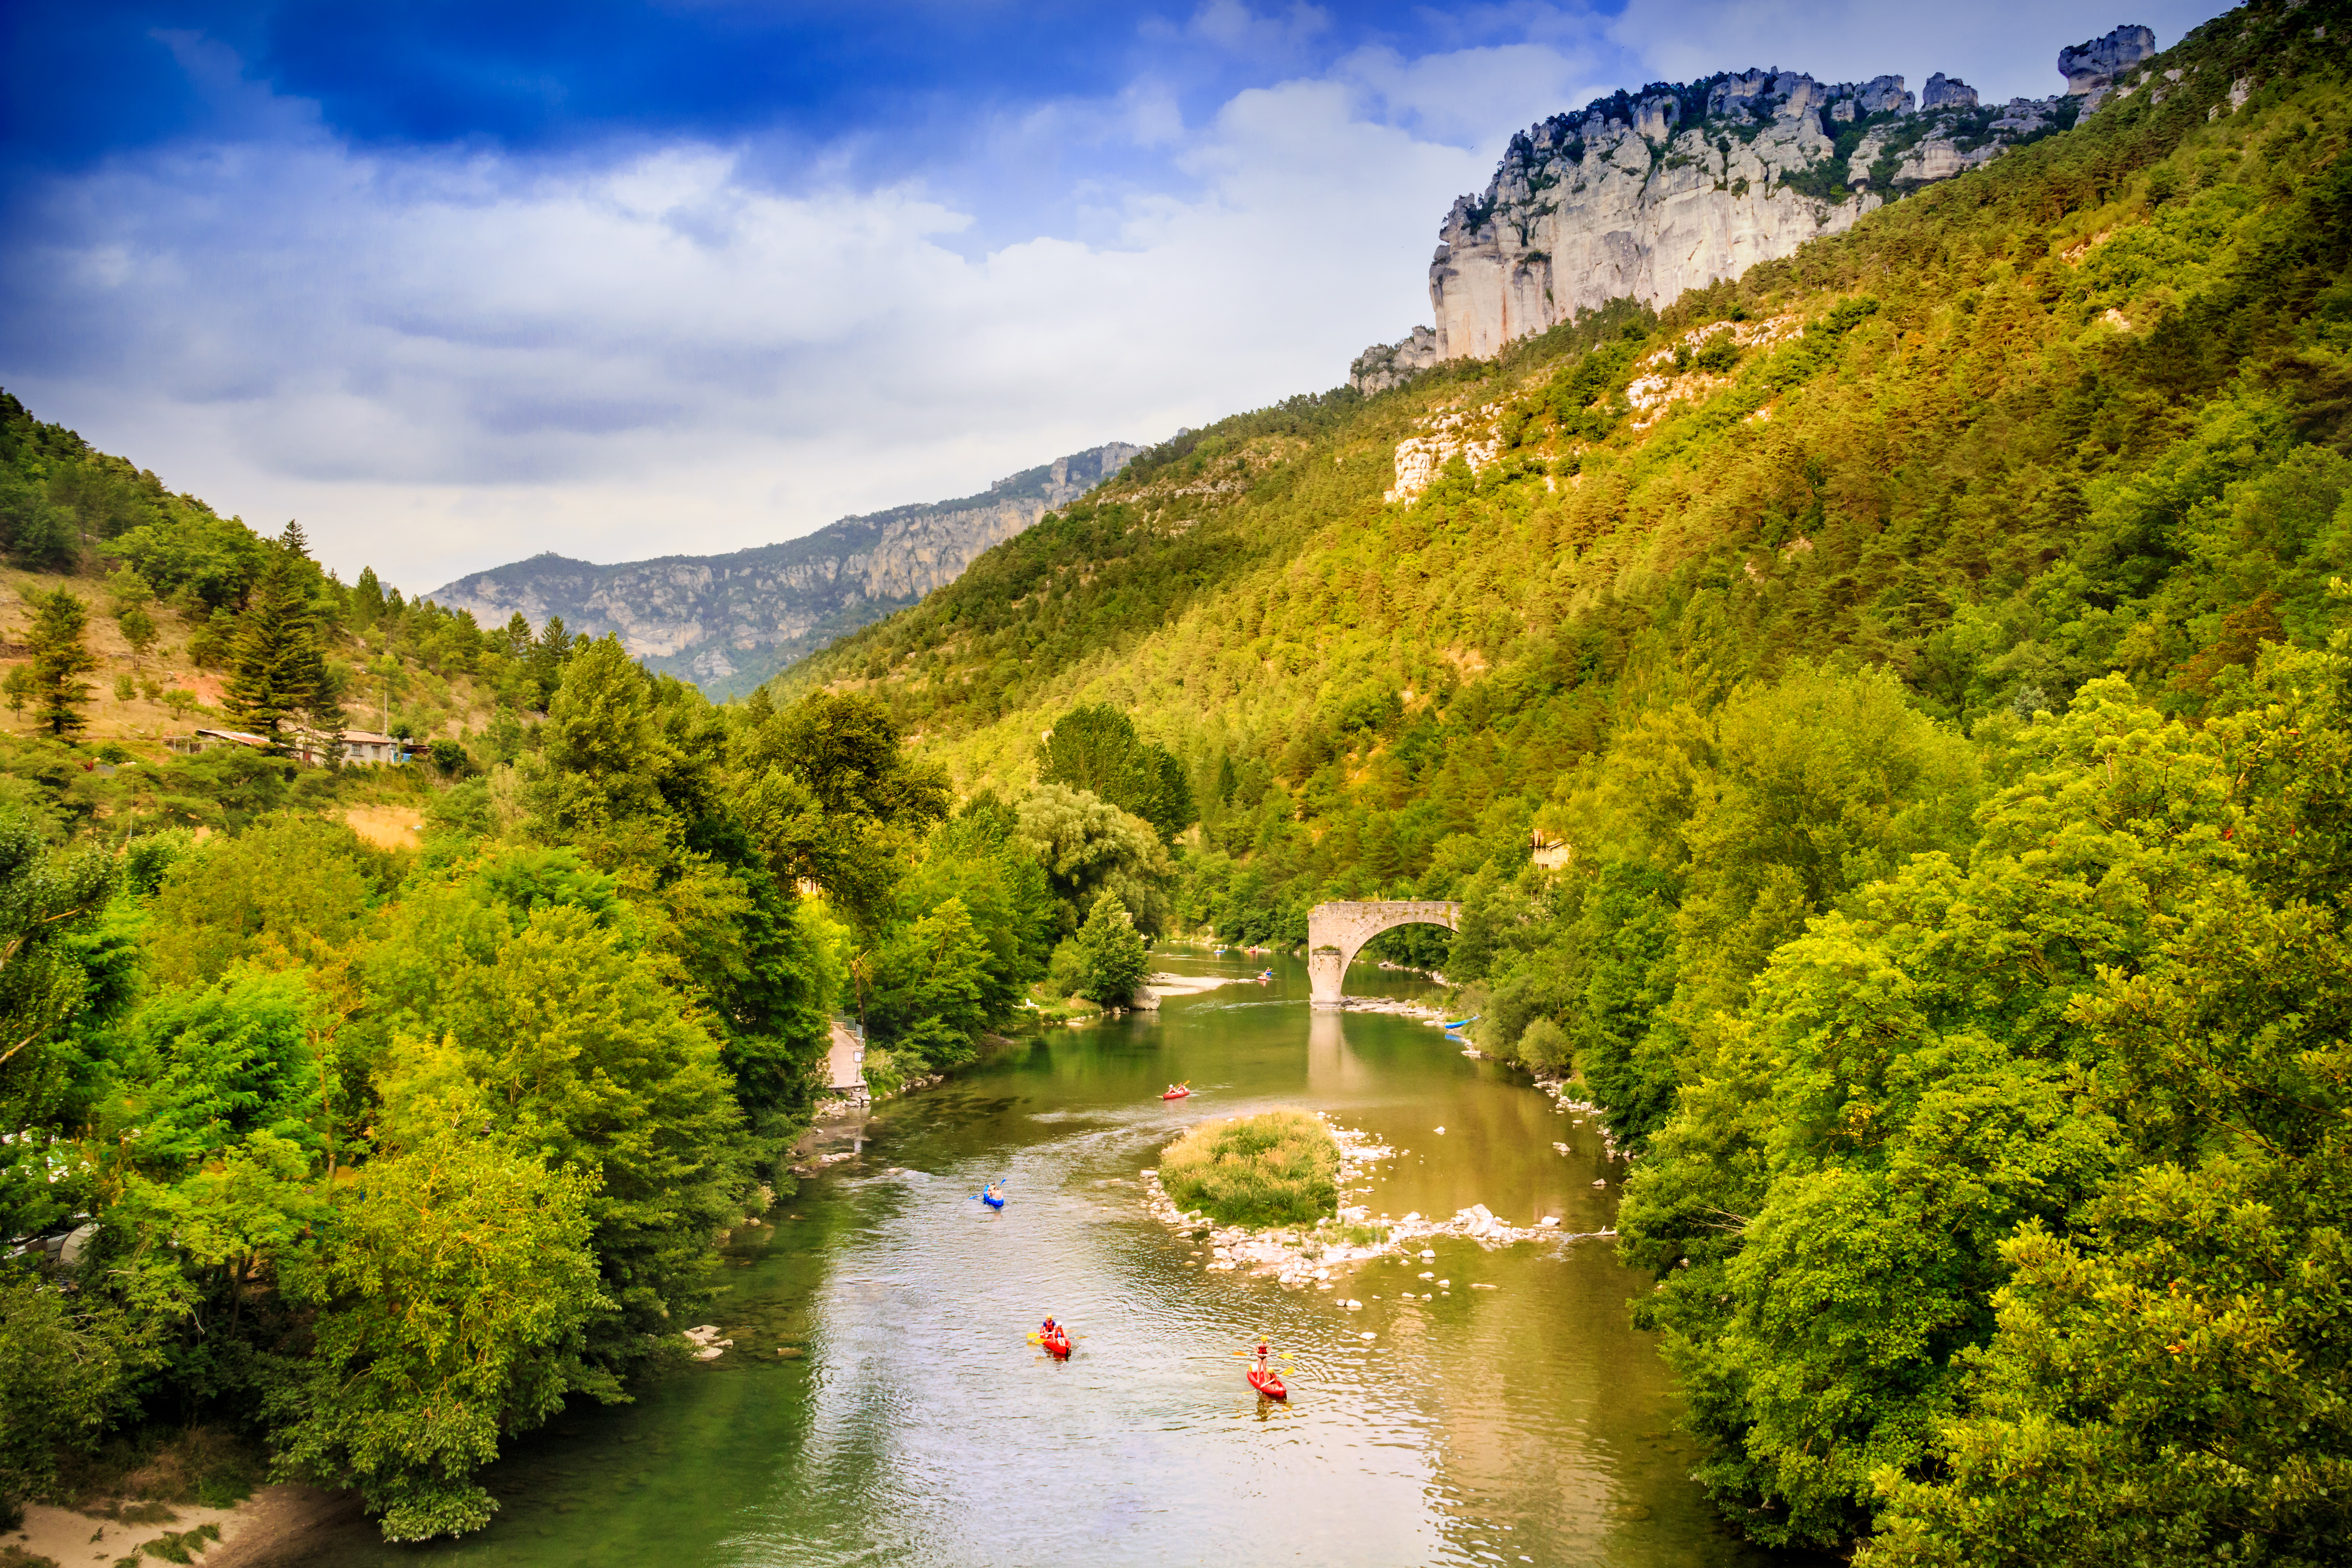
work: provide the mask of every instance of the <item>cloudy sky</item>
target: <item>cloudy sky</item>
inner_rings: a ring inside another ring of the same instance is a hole
[[[1764,65],[1838,79],[1946,70],[1995,98],[2057,91],[2056,49],[2131,20],[2169,43],[2219,7],[2209,0],[1998,0],[1937,8],[1834,0],[1628,0],[1617,5],[1139,5],[1022,0],[814,5],[779,0],[435,0],[395,5],[79,1],[0,8],[0,383],[37,412],[267,530],[299,515],[323,559],[350,576],[366,563],[411,591],[547,549],[598,562],[733,549],[800,535],[842,514],[971,492],[1007,473],[1109,438],[1140,441],[1341,380],[1353,354],[1429,319],[1424,269],[1452,197],[1483,188],[1511,131],[1616,88]]]

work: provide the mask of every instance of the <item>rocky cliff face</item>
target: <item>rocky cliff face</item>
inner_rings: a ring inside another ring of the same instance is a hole
[[[537,627],[556,615],[576,634],[617,633],[629,651],[654,668],[692,681],[715,699],[747,692],[786,666],[834,639],[914,602],[960,574],[977,555],[1116,474],[1141,447],[1113,442],[1010,477],[979,496],[845,518],[800,540],[717,556],[671,556],[617,565],[599,565],[548,554],[460,578],[428,595],[446,607],[468,609],[484,624],[502,624],[519,611]]]
[[[1351,366],[1351,383],[1369,395],[1446,359],[1492,356],[1505,345],[1623,297],[1658,305],[1843,228],[1904,191],[1968,171],[2011,147],[2072,126],[2116,77],[2155,51],[2152,32],[2129,26],[2060,54],[2065,94],[1986,107],[1969,85],[1937,72],[1916,101],[1898,76],[1825,85],[1802,73],[1754,70],[1619,93],[1515,135],[1486,194],[1458,198],[1444,222],[1428,280],[1436,322],[1398,344],[1371,348]]]

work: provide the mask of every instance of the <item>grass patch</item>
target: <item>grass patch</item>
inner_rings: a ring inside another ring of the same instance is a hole
[[[213,1523],[206,1523],[187,1531],[165,1535],[143,1544],[142,1550],[146,1555],[172,1563],[189,1564],[210,1544],[220,1538],[219,1527]]]
[[[228,1509],[250,1494],[265,1476],[266,1458],[253,1443],[222,1427],[199,1426],[189,1428],[154,1428],[115,1437],[96,1450],[74,1455],[61,1463],[58,1479],[42,1500],[74,1508],[99,1508],[129,1522],[170,1522],[168,1510],[157,1516],[139,1505],[179,1504]]]
[[[1160,1184],[1181,1210],[1200,1209],[1223,1224],[1261,1226],[1317,1222],[1336,1215],[1339,1147],[1322,1120],[1301,1111],[1276,1110],[1252,1117],[1206,1122],[1163,1150],[1159,1163]]]

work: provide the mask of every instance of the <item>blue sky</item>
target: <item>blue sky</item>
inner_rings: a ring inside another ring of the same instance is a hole
[[[346,575],[369,563],[412,591],[546,548],[598,561],[738,548],[798,535],[845,513],[971,491],[1008,472],[1108,438],[1139,440],[1340,380],[1352,354],[1428,319],[1424,268],[1452,196],[1481,188],[1512,130],[1616,88],[1761,64],[1835,79],[1956,73],[1992,98],[2057,91],[2057,48],[2133,20],[2171,44],[2213,5],[1992,4],[1950,8],[1718,0],[1473,5],[940,4],[838,6],[695,0],[662,4],[81,4],[0,7],[0,383],[47,416],[268,529],[295,515]]]

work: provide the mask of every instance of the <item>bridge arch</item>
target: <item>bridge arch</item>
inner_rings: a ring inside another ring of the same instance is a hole
[[[1330,901],[1314,907],[1308,913],[1308,968],[1313,1005],[1321,1007],[1336,1007],[1344,1004],[1344,973],[1363,946],[1380,933],[1406,924],[1427,923],[1458,931],[1461,905],[1457,902],[1439,900]]]

